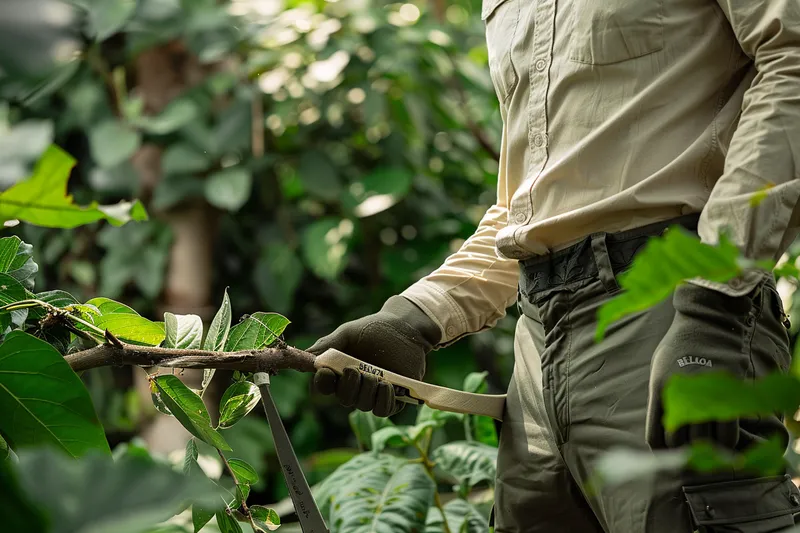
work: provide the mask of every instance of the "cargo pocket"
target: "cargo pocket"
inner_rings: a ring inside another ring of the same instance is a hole
[[[664,47],[663,22],[663,0],[576,0],[573,4],[573,30],[570,37],[570,61],[594,65],[612,64],[647,55],[660,50]]]
[[[771,533],[781,531],[795,524],[795,515],[800,513],[800,493],[788,476],[777,476],[693,486],[687,486],[683,489],[695,527],[702,533]]]
[[[486,42],[490,75],[499,100],[503,104],[510,96],[516,87],[518,80],[517,70],[512,60],[512,50],[515,39],[520,17],[520,0],[483,0],[482,5],[481,17],[486,27]]]

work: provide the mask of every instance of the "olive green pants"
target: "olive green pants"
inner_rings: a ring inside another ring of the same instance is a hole
[[[620,291],[614,275],[627,268],[646,235],[660,230],[649,227],[646,231],[612,235],[595,235],[567,250],[531,264],[523,264],[518,303],[521,316],[516,329],[515,361],[500,438],[494,514],[495,533],[690,533],[694,531],[760,533],[779,531],[794,524],[793,515],[800,510],[800,496],[788,476],[755,479],[733,471],[704,478],[695,473],[660,474],[648,481],[586,491],[597,458],[604,452],[620,447],[649,452],[645,437],[645,427],[651,356],[670,325],[674,311],[669,301],[620,321],[611,328],[604,342],[594,342],[597,308]],[[780,300],[772,280],[752,293],[754,314],[752,341],[741,349],[749,351],[756,375],[788,367],[789,349]],[[763,428],[784,430],[777,416],[772,421],[753,420],[751,437],[770,437]],[[786,360],[776,362],[776,352]]]

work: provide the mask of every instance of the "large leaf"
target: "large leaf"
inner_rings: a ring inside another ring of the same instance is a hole
[[[38,265],[34,261],[32,255],[32,245],[22,242],[17,235],[0,239],[0,272],[8,274],[22,284],[25,289],[29,290],[33,290],[35,276],[38,271]]]
[[[110,37],[120,30],[123,26],[132,16],[136,9],[137,4],[136,0],[91,0],[87,2],[89,9],[89,20],[94,33],[94,38],[98,41],[103,41]]]
[[[141,135],[129,126],[116,120],[110,119],[98,124],[89,131],[89,146],[92,157],[101,168],[110,168],[118,166],[130,158],[137,150],[141,143]]]
[[[489,531],[489,524],[485,517],[472,505],[464,499],[459,498],[451,501],[444,506],[444,517],[438,508],[432,507],[429,512],[425,527],[425,533],[444,533],[449,530],[450,533],[484,533]],[[444,529],[444,521],[446,518],[448,529]]]
[[[205,183],[205,195],[206,199],[210,204],[222,209],[233,211],[237,211],[246,203],[250,196],[252,187],[252,177],[250,173],[247,169],[239,167],[234,167],[217,172],[208,177]]]
[[[224,451],[232,451],[225,439],[211,425],[210,418],[201,398],[185,385],[175,375],[162,375],[153,378],[159,391],[161,399],[180,423],[191,433],[208,444]]]
[[[60,228],[72,228],[100,220],[106,220],[113,225],[118,226],[132,220],[139,221],[148,219],[142,204],[137,201],[132,203],[126,202],[113,205],[101,206],[94,202],[84,207],[74,204],[71,196],[67,194],[67,184],[71,169],[76,162],[73,158],[56,146],[50,146],[37,164],[31,177],[13,186],[0,194],[0,221],[21,220],[38,226]]]
[[[381,452],[387,447],[392,447],[397,448],[406,446],[412,443],[405,429],[397,426],[388,426],[375,431],[371,436],[371,449],[376,452]]]
[[[217,525],[221,533],[242,533],[242,530],[236,519],[224,511],[217,511],[216,513]]]
[[[288,244],[277,242],[266,246],[261,253],[253,271],[253,281],[261,301],[274,311],[287,314],[291,312],[294,302],[295,293],[302,279],[304,271],[304,265],[295,252]]]
[[[361,481],[370,478],[379,478],[385,480],[405,464],[405,460],[399,457],[387,454],[373,453],[362,453],[354,457],[338,468],[313,489],[314,496],[322,513],[331,524],[330,513],[334,500],[338,503],[339,499],[345,490],[348,490]]]
[[[350,426],[355,435],[360,446],[366,449],[370,449],[373,434],[381,429],[394,426],[393,422],[387,417],[378,417],[369,412],[354,410],[349,415],[349,420]]]
[[[349,248],[353,233],[353,223],[349,219],[323,218],[313,223],[307,227],[302,236],[302,248],[305,261],[312,271],[321,278],[331,280],[336,278],[342,271],[346,265]]]
[[[354,481],[349,487],[343,487],[340,494],[334,497],[330,521],[331,533],[364,533],[402,531],[419,531],[423,530],[427,512],[433,501],[435,485],[421,464],[409,463],[392,473],[382,470],[375,470]]]
[[[794,413],[800,405],[800,380],[794,376],[778,373],[771,374],[755,381],[738,379],[726,373],[709,371],[705,373],[690,375],[674,375],[667,383],[663,391],[664,409],[664,426],[667,431],[673,431],[686,424],[700,423],[717,420],[724,421],[747,417],[768,416],[774,413]]]
[[[189,99],[176,99],[169,103],[159,115],[153,116],[140,116],[132,119],[132,123],[146,132],[154,134],[163,135],[176,131],[190,123],[195,119],[198,113],[197,105]]]
[[[0,430],[16,449],[46,444],[56,446],[75,458],[93,450],[110,453],[110,449],[88,392],[81,381],[61,355],[49,344],[21,331],[12,331],[0,346]]]
[[[276,313],[258,312],[248,316],[230,330],[225,346],[225,351],[255,350],[270,346],[282,334],[290,322],[286,317]]]
[[[153,322],[141,316],[128,313],[112,313],[110,314],[103,314],[95,318],[94,325],[101,329],[107,330],[119,339],[128,343],[151,346],[158,346],[165,338],[164,323]]]
[[[169,146],[165,151],[162,158],[162,171],[166,176],[173,175],[195,174],[206,171],[210,168],[211,162],[208,156],[188,143],[176,143]]]
[[[231,327],[232,310],[227,288],[224,292],[222,304],[215,315],[207,332],[206,337],[203,343],[203,349],[210,351],[223,351],[226,345],[227,340]],[[201,388],[205,389],[214,377],[215,369],[205,369],[204,371]]]
[[[397,168],[393,169],[379,169],[365,177],[362,182],[364,191],[356,197],[359,202],[353,209],[354,214],[361,218],[372,216],[392,207],[408,194],[412,180],[412,176],[406,169]]]
[[[170,518],[184,508],[187,503],[199,502],[216,510],[223,503],[212,484],[205,482],[198,476],[186,476],[166,464],[160,464],[149,458],[126,454],[116,460],[92,454],[77,461],[45,449],[21,453],[17,470],[24,490],[49,516],[51,525],[50,533],[94,533],[110,531],[117,533],[138,533]]]
[[[496,472],[497,449],[477,442],[468,442],[458,441],[445,444],[435,449],[432,455],[432,459],[439,469],[451,477],[457,479],[461,484],[471,487],[484,481],[494,485]]]
[[[596,340],[602,340],[609,325],[625,316],[647,309],[666,299],[678,285],[688,279],[699,278],[720,282],[726,281],[740,274],[739,249],[728,240],[723,237],[717,247],[705,244],[681,228],[670,228],[663,237],[651,238],[634,260],[630,269],[618,276],[618,282],[624,291],[601,306],[597,316]]]
[[[203,331],[203,326],[202,319],[196,315],[176,315],[165,311],[164,317],[165,331],[165,336],[164,347],[168,348],[189,349],[200,349]]]
[[[300,179],[305,189],[312,195],[323,200],[330,201],[336,200],[339,196],[342,186],[341,181],[337,173],[336,168],[325,154],[317,150],[312,150],[303,154],[299,162],[298,173]]]
[[[261,398],[260,389],[254,384],[250,382],[244,381],[232,384],[225,392],[222,397],[220,403],[221,406],[219,424],[220,428],[227,428],[231,427],[248,414],[257,405]]]

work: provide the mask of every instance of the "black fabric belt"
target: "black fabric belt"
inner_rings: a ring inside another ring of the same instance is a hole
[[[544,293],[596,277],[599,273],[596,261],[596,243],[600,240],[604,240],[611,267],[615,275],[629,267],[639,250],[645,245],[649,238],[661,234],[670,227],[678,225],[696,234],[699,214],[691,214],[616,233],[606,233],[602,232],[590,235],[577,243],[557,252],[520,261],[521,276],[519,289],[521,293],[531,299]]]

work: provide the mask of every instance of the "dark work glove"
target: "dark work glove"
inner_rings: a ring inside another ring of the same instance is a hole
[[[662,392],[668,379],[677,374],[697,374],[712,371],[725,371],[738,378],[743,378],[747,375],[750,364],[750,359],[744,345],[747,341],[746,332],[752,329],[756,311],[753,298],[754,293],[761,290],[761,284],[751,293],[737,297],[731,297],[714,290],[687,283],[679,286],[672,297],[675,310],[673,322],[655,352],[652,360],[646,430],[647,443],[654,449],[679,447],[700,440],[706,440],[732,450],[739,441],[739,421],[719,421],[683,426],[673,433],[667,433],[661,423],[664,412]]]
[[[416,305],[400,295],[389,298],[379,312],[344,324],[328,335],[318,340],[308,351],[315,355],[320,355],[328,349],[333,348],[365,362],[419,381],[425,376],[426,356],[440,340],[441,334],[438,326]],[[394,390],[392,385],[373,376],[363,374],[352,368],[348,368],[340,375],[328,368],[317,370],[314,379],[315,389],[324,394],[335,394],[342,405],[372,412],[377,416],[385,417],[399,412],[404,404],[395,400]]]

